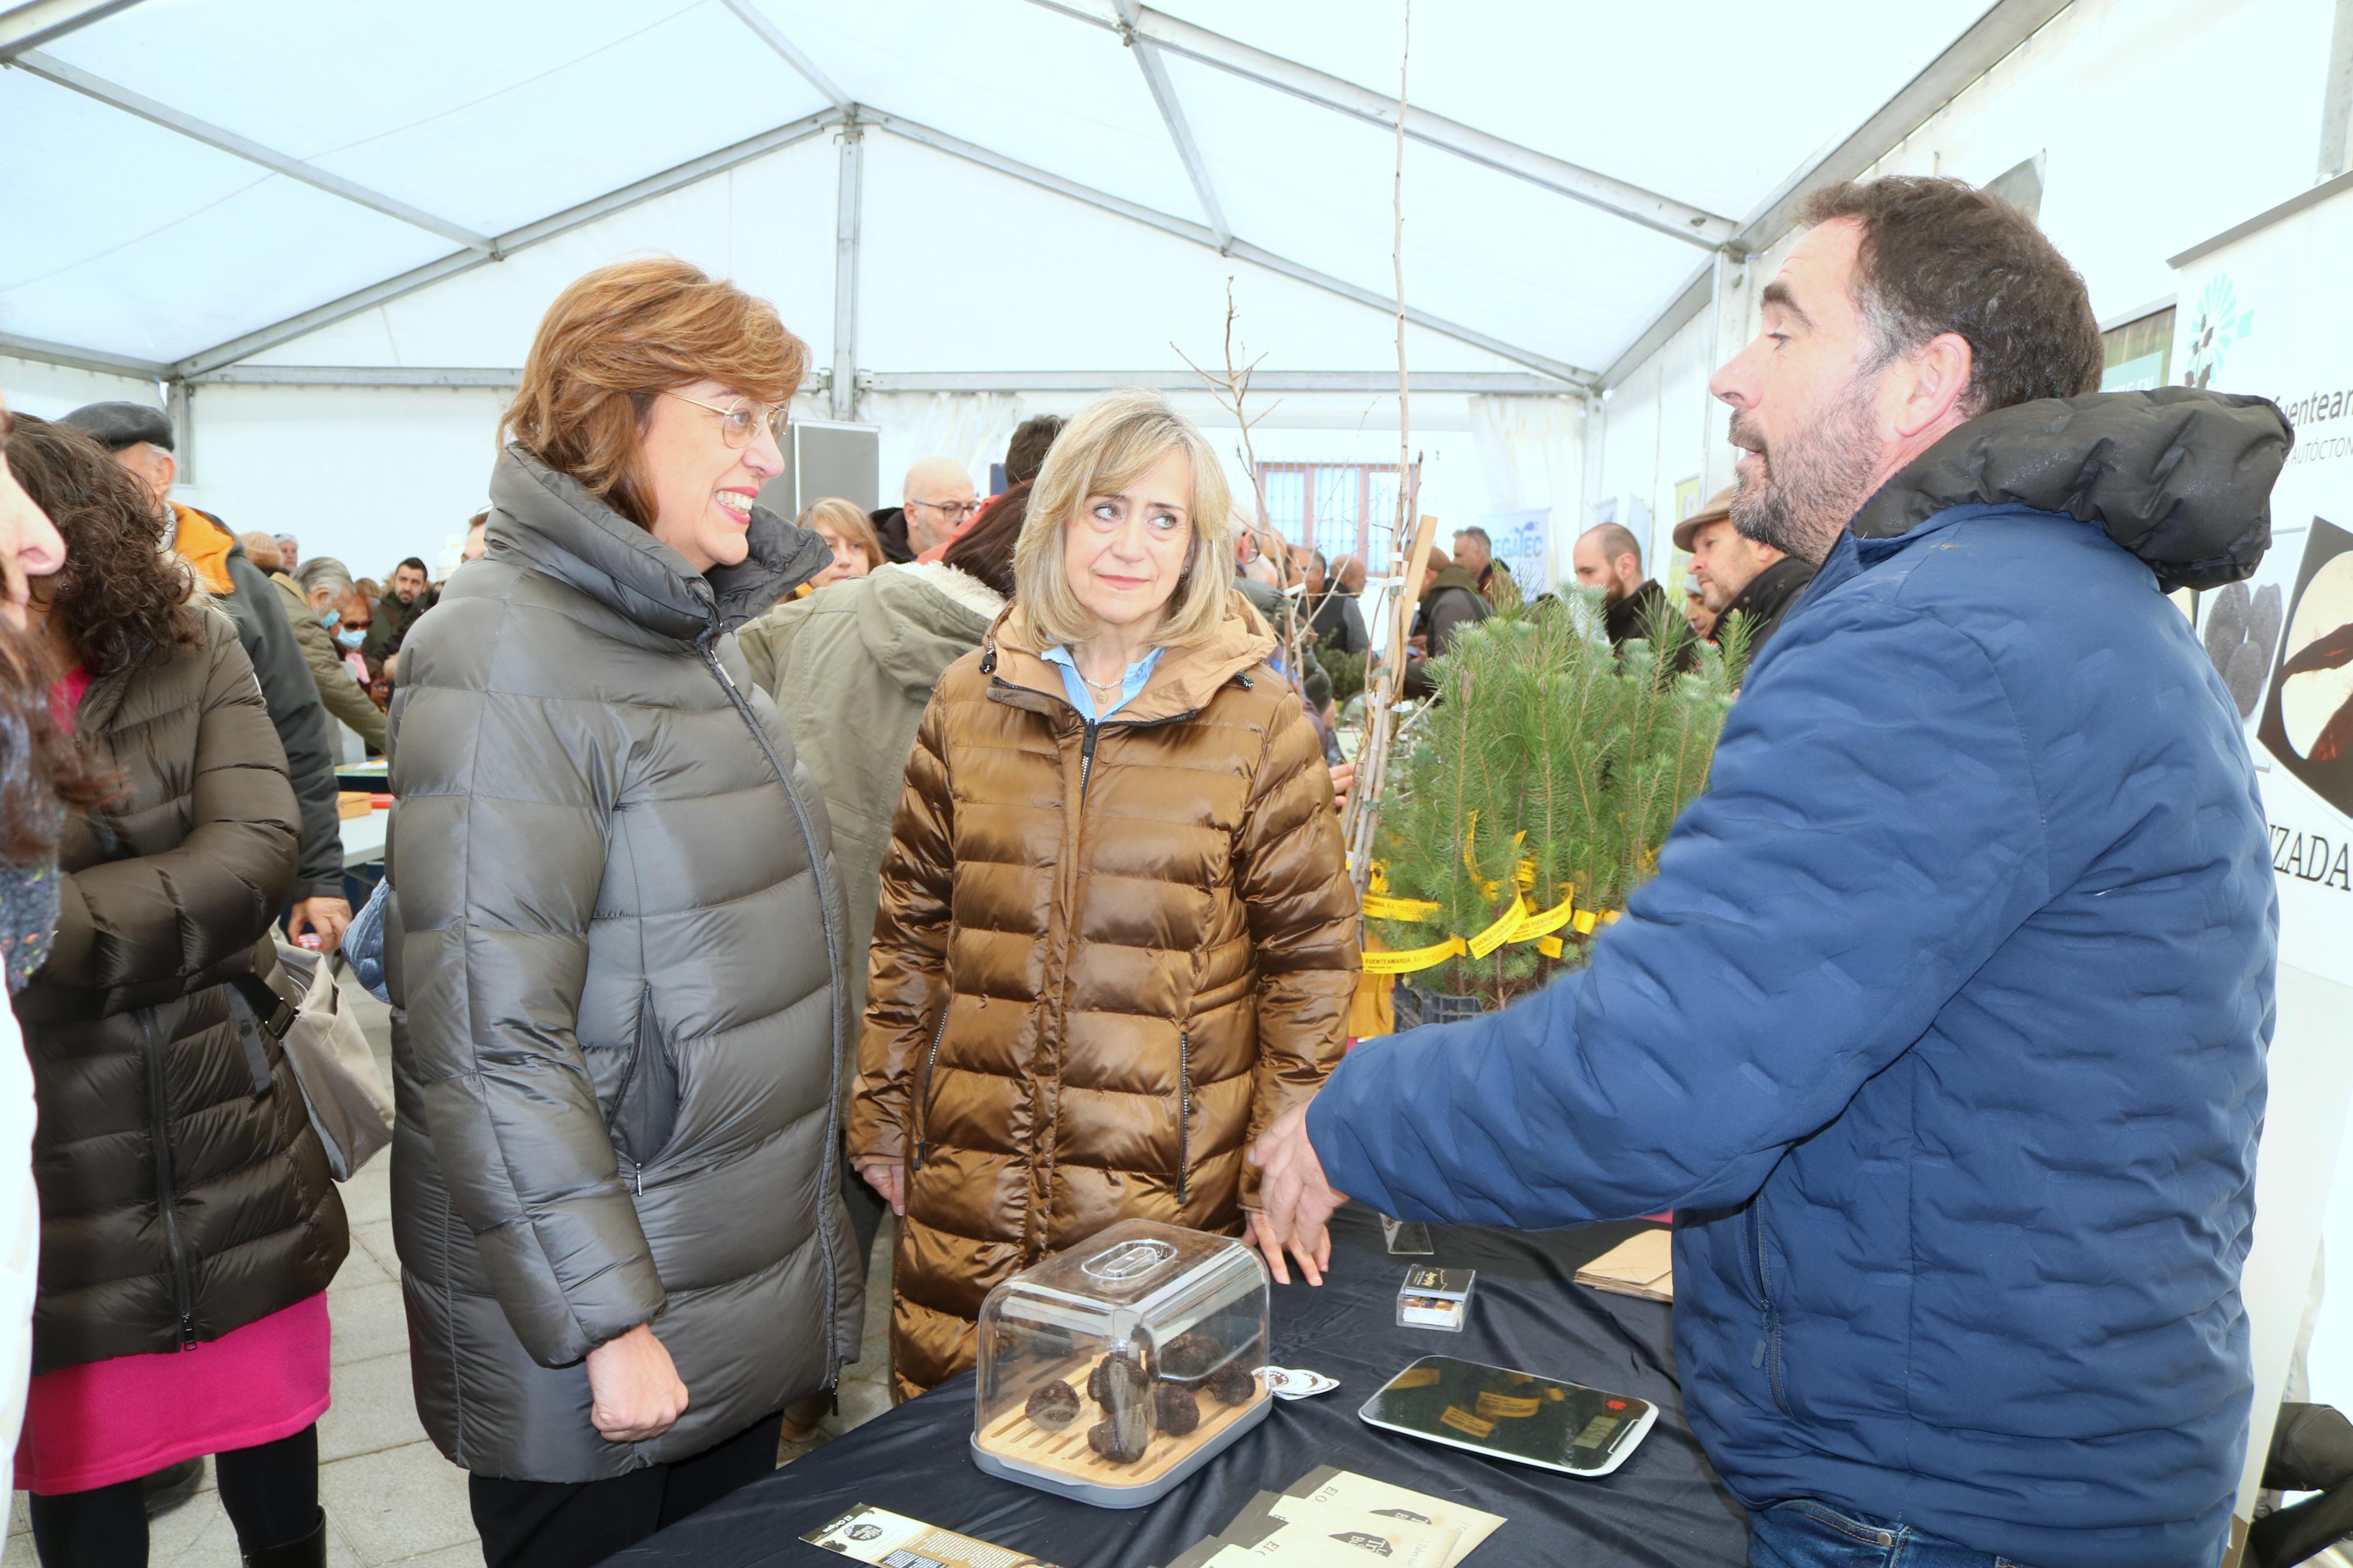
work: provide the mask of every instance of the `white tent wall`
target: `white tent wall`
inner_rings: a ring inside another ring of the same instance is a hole
[[[18,359],[0,354],[0,390],[12,410],[52,419],[76,407],[96,401],[135,401],[163,406],[166,401],[162,387],[154,382]]]
[[[2326,95],[2335,0],[2077,0],[1883,157],[1868,174],[1936,174],[1987,183],[2030,159],[2042,162],[2041,226],[2085,278],[2096,314],[2110,323],[2171,302],[2175,283],[2166,258],[2313,184]],[[1702,497],[1730,480],[1725,406],[1707,397],[1704,371],[1736,353],[1757,330],[1756,299],[1796,235],[1731,270],[1720,327],[1712,334],[1705,310],[1609,389],[1588,504],[1633,494],[1651,505],[1658,548],[1668,546],[1676,482],[1707,471]],[[1673,565],[1651,573],[1665,582]]]

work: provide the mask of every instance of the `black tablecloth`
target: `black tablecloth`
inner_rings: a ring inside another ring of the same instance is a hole
[[[1259,1489],[1279,1489],[1325,1463],[1468,1503],[1509,1519],[1474,1554],[1473,1565],[1576,1564],[1577,1568],[1735,1568],[1746,1561],[1742,1513],[1715,1479],[1684,1419],[1670,1352],[1667,1307],[1575,1286],[1574,1270],[1640,1227],[1622,1225],[1540,1235],[1436,1226],[1434,1263],[1478,1272],[1466,1329],[1456,1334],[1395,1326],[1395,1297],[1409,1260],[1388,1256],[1377,1217],[1354,1205],[1335,1220],[1332,1268],[1323,1287],[1275,1286],[1271,1303],[1272,1361],[1338,1377],[1339,1389],[1301,1401],[1278,1401],[1267,1419],[1155,1506],[1133,1510],[1100,1510],[981,1473],[969,1458],[975,1393],[970,1373],[906,1404],[610,1561],[617,1568],[692,1563],[706,1568],[842,1562],[798,1538],[860,1503],[873,1504],[1071,1568],[1141,1568],[1164,1563],[1225,1524]],[[1371,1428],[1356,1413],[1372,1393],[1410,1361],[1430,1352],[1457,1355],[1635,1395],[1660,1405],[1660,1418],[1641,1447],[1614,1475],[1595,1481],[1499,1461]]]

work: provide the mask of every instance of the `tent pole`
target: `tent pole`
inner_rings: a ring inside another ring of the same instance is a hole
[[[174,379],[166,384],[167,413],[173,426],[174,447],[173,455],[176,465],[176,482],[185,486],[196,483],[195,431],[193,418],[193,388],[185,379]]]
[[[1113,0],[1121,21],[1120,37],[1132,49],[1166,127],[1189,178],[1220,253],[1227,251],[1232,243],[1232,230],[1222,211],[1202,154],[1194,137],[1157,46],[1136,31],[1142,11],[1135,0]]]
[[[853,110],[842,127],[839,143],[836,272],[833,335],[834,355],[830,391],[832,417],[847,421],[855,416],[857,399],[856,386],[858,303],[862,184],[862,128]]]

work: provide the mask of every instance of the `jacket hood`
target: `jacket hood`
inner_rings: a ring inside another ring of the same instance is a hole
[[[698,574],[681,555],[586,490],[577,479],[554,470],[520,445],[509,445],[494,470],[489,491],[493,510],[488,534],[520,552],[537,567],[652,633],[690,642],[735,627],[773,606],[776,600],[831,561],[830,549],[818,534],[798,528],[755,502],[748,526],[749,552],[743,563]]]
[[[1004,600],[968,574],[935,565],[885,565],[868,575],[820,589],[820,595],[841,595],[851,599],[859,635],[871,659],[916,702],[928,700],[942,669],[980,644],[989,630],[990,616],[977,606],[993,601],[992,609],[1001,611]]]
[[[1459,564],[1450,563],[1438,576],[1423,597],[1424,602],[1442,589],[1457,588],[1475,595],[1480,595],[1479,584],[1468,571]]]
[[[1277,644],[1261,619],[1239,593],[1229,590],[1226,616],[1202,643],[1165,652],[1141,693],[1114,717],[1122,722],[1151,722],[1201,710],[1222,685],[1271,658]],[[1009,683],[1064,700],[1062,679],[1058,669],[1042,658],[1045,646],[1031,632],[1019,603],[1008,607],[989,628],[982,668],[985,673],[998,673]]]
[[[2294,443],[2294,429],[2274,403],[2261,397],[2169,387],[2030,402],[1979,416],[1952,431],[1883,485],[1860,510],[1850,528],[1858,538],[1898,538],[1946,509],[1970,504],[2015,504],[2100,524],[2109,538],[2152,567],[2163,591],[2212,588],[2250,576],[2270,543],[2270,491]]]

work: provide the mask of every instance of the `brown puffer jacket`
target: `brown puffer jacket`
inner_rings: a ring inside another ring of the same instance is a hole
[[[1338,1061],[1358,958],[1356,919],[1327,771],[1301,701],[1265,665],[1274,642],[1237,595],[1225,621],[1204,646],[1166,652],[1138,698],[1098,725],[1082,721],[1015,606],[997,620],[983,647],[948,668],[921,724],[883,871],[849,1145],[858,1163],[903,1161],[909,1189],[895,1256],[892,1360],[897,1394],[907,1398],[971,1365],[982,1298],[1008,1274],[1126,1216],[1235,1233],[1255,1193],[1248,1143],[1275,1115],[1313,1093]]]
[[[205,644],[96,679],[73,719],[82,746],[126,779],[123,798],[69,817],[59,850],[60,923],[47,961],[17,1000],[40,1105],[33,1163],[40,1198],[42,1255],[34,1326],[34,1371],[207,1342],[326,1289],[349,1248],[345,1215],[291,1070],[277,1043],[231,1013],[229,980],[277,967],[270,927],[295,879],[300,820],[281,748],[236,628],[224,615],[204,611]]]

